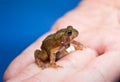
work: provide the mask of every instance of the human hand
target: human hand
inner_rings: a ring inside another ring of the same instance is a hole
[[[76,82],[112,82],[117,78],[119,77],[120,73],[120,37],[119,39],[120,33],[120,29],[119,24],[120,26],[120,20],[119,16],[120,16],[118,7],[112,5],[108,5],[103,2],[103,3],[98,1],[97,3],[95,0],[89,1],[86,0],[81,3],[77,8],[68,13],[56,22],[51,31],[39,39],[24,51],[12,62],[6,71],[4,76],[4,80],[8,82],[21,82],[19,81],[26,82]],[[88,47],[86,48],[81,51],[77,51],[72,53],[57,61],[57,64],[62,66],[65,68],[60,68],[56,69],[52,68],[49,68],[42,70],[35,63],[34,54],[34,50],[39,48],[42,40],[49,34],[55,32],[60,29],[64,28],[69,25],[71,25],[75,28],[79,30],[79,35],[76,39],[83,44]]]

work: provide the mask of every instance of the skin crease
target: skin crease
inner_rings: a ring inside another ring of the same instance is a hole
[[[78,7],[64,15],[63,17],[58,20],[49,33],[47,33],[41,37],[35,42],[25,50],[10,64],[5,73],[3,78],[5,82],[114,82],[115,79],[119,77],[120,73],[120,37],[119,39],[120,33],[120,12],[118,6],[112,5],[107,5],[104,1],[104,0],[99,0],[98,2],[95,0],[89,1],[91,0],[84,0],[86,1],[82,1],[82,2]],[[48,68],[44,70],[41,70],[35,63],[34,54],[33,56],[34,52],[35,49],[39,49],[40,44],[41,46],[41,41],[49,34],[53,33],[62,28],[64,28],[69,25],[71,25],[79,31],[79,36],[75,39],[83,44],[88,47],[86,48],[81,51],[76,51],[64,57],[57,62],[57,64],[62,66],[65,68],[60,68],[56,69],[52,68]],[[101,2],[103,1],[103,3],[99,3],[99,1]]]

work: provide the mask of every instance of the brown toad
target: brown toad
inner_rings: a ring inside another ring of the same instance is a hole
[[[67,54],[69,53],[65,50],[70,47],[70,44],[73,44],[76,51],[77,50],[82,50],[84,46],[80,43],[74,40],[73,39],[78,36],[78,31],[71,26],[67,26],[69,27],[60,30],[53,34],[51,34],[44,39],[41,46],[41,50],[39,50],[39,49],[35,51],[34,55],[36,64],[42,68],[43,69],[47,67],[53,67],[57,68],[55,67],[62,67],[58,65],[56,65],[56,60],[57,60],[61,58]],[[49,63],[49,65],[47,66],[47,63]]]

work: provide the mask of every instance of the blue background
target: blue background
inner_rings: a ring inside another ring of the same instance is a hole
[[[65,14],[68,11],[76,7],[80,0],[0,0],[0,82],[2,82],[2,80],[3,74],[7,67],[14,58],[39,37],[46,32],[49,31],[50,28],[58,18]]]

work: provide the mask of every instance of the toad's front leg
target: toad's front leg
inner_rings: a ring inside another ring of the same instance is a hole
[[[55,61],[56,61],[56,53],[60,47],[56,47],[58,48],[51,49],[50,52],[50,62],[49,67],[55,67],[53,68],[63,67],[58,65],[57,65]]]
[[[83,50],[81,49],[85,48],[85,46],[79,42],[78,42],[74,40],[70,43],[74,45],[76,51],[77,50]]]

